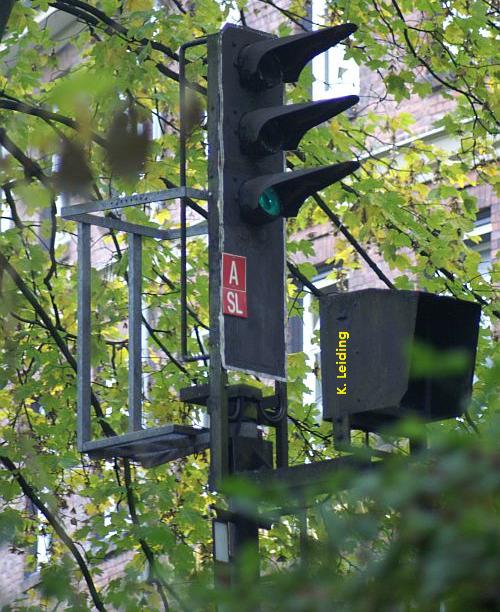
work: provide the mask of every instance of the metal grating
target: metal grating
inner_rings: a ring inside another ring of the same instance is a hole
[[[120,457],[127,458],[140,463],[145,467],[152,467],[182,457],[205,450],[209,447],[209,434],[208,429],[179,425],[167,425],[162,427],[130,432],[123,435],[86,442],[82,450],[92,458],[109,458]]]

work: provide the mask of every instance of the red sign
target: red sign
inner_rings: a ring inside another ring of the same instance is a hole
[[[222,302],[223,314],[245,318],[247,318],[246,279],[246,257],[226,253],[222,253]]]

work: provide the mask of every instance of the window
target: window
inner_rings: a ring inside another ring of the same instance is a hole
[[[344,59],[345,50],[344,45],[340,44],[314,58],[312,66],[314,78],[313,87],[313,99],[318,100],[349,95],[359,95],[360,84],[359,79],[359,67],[353,59]],[[318,29],[325,21],[326,4],[324,0],[312,0],[312,15],[313,29]]]
[[[473,230],[468,235],[468,237],[479,236],[481,240],[477,243],[466,241],[466,243],[470,248],[479,253],[481,257],[481,261],[478,268],[479,274],[481,274],[485,280],[489,280],[489,271],[491,267],[491,233],[492,229],[491,218],[491,207],[485,207],[478,211]]]
[[[308,292],[303,299],[303,351],[307,357],[307,362],[312,371],[307,374],[305,383],[310,392],[304,397],[304,401],[308,403],[315,403],[321,415],[322,412],[322,390],[320,368],[321,364],[320,353],[319,339],[318,335],[320,327],[319,315],[316,308],[313,308],[313,302],[317,300]],[[323,289],[330,287],[335,282],[328,278],[329,269],[315,277],[313,281],[316,287]]]
[[[3,204],[4,197],[0,202],[0,233],[1,233],[13,227],[14,223],[10,218],[11,213],[8,206]],[[7,157],[6,152],[4,148],[0,146],[0,161]]]
[[[49,562],[51,556],[52,536],[45,518],[38,508],[36,507],[30,499],[26,499],[26,508],[28,513],[32,518],[36,526],[36,539],[32,547],[28,552],[33,555],[34,561],[34,565],[30,567],[25,567],[25,578],[29,577],[35,573],[39,572],[43,566]]]

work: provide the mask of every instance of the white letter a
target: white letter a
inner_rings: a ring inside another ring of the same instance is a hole
[[[234,283],[237,287],[239,284],[236,262],[232,259],[231,263],[229,279],[229,284],[231,285]]]

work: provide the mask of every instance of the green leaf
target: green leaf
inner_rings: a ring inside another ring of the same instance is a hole
[[[22,200],[25,205],[28,212],[33,213],[36,211],[40,211],[48,207],[51,203],[52,195],[48,189],[39,183],[33,182],[28,184],[19,184],[16,188],[16,193]]]

